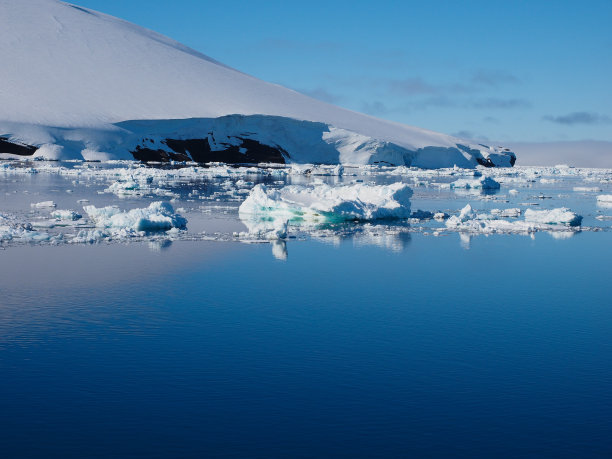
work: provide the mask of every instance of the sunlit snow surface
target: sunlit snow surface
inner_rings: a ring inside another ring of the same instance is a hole
[[[353,238],[356,244],[373,244],[399,251],[407,234],[416,232],[435,237],[455,237],[464,244],[472,237],[491,234],[521,234],[534,237],[539,233],[548,233],[545,237],[566,238],[582,231],[609,231],[612,226],[612,170],[571,168],[566,166],[468,170],[459,168],[430,170],[401,167],[360,166],[260,165],[256,167],[234,167],[220,164],[207,167],[185,164],[154,167],[132,162],[76,162],[13,161],[0,163],[0,243],[5,247],[22,244],[71,244],[151,242],[154,247],[175,240],[208,240],[271,243],[275,257],[287,257],[287,241],[315,239],[338,243],[342,238]]]

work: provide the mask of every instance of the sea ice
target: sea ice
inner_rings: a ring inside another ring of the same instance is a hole
[[[540,223],[550,225],[580,226],[583,217],[578,215],[566,208],[558,208],[550,210],[542,210],[538,211],[531,209],[527,209],[525,212],[525,221],[535,223]]]
[[[580,226],[583,217],[577,215],[566,208],[561,208],[549,210],[537,211],[530,209],[525,210],[525,220],[516,220],[510,221],[498,218],[502,214],[490,213],[477,214],[468,203],[461,211],[459,215],[451,216],[446,222],[446,226],[450,229],[478,233],[528,233],[540,230],[555,230],[556,228],[575,227]],[[512,217],[517,216],[515,210],[517,209],[509,209],[507,216]]]
[[[311,186],[290,185],[279,189],[273,189],[261,184],[254,187],[239,209],[240,219],[265,219],[270,220],[283,219],[289,221],[339,222],[341,221],[410,218],[410,198],[413,192],[408,185],[399,182],[389,185],[375,185],[357,184],[332,187],[322,183]]]
[[[50,213],[51,217],[57,219],[55,220],[71,221],[75,221],[81,219],[82,217],[81,215],[72,210],[55,210]]]
[[[94,206],[85,206],[84,210],[97,227],[113,229],[117,230],[122,229],[134,231],[143,231],[147,232],[166,231],[175,228],[185,228],[187,220],[174,212],[172,205],[166,202],[157,201],[152,203],[146,208],[139,208],[126,211],[122,211],[118,208],[114,206],[109,206],[101,208],[97,208]]]
[[[55,208],[56,206],[56,204],[52,201],[43,201],[45,202],[33,203],[32,202],[31,207],[34,208]]]
[[[597,187],[590,187],[576,186],[578,187],[573,187],[573,191],[578,192],[600,192],[602,191],[601,188]]]
[[[612,203],[612,195],[601,195],[597,196],[597,201],[600,202]]]
[[[600,195],[598,196],[597,197],[597,204],[599,207],[606,208],[612,208],[612,195]]]
[[[472,180],[466,179],[460,179],[450,183],[450,189],[472,189],[493,190],[500,189],[500,184],[495,180],[489,177],[482,177],[477,179]]]

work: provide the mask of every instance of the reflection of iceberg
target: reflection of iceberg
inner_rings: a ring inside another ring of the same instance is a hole
[[[553,238],[559,240],[563,240],[568,239],[572,237],[576,234],[576,231],[551,231],[549,232],[548,232]]]
[[[330,223],[348,221],[367,221],[381,219],[398,219],[410,217],[410,198],[413,192],[406,184],[396,183],[389,185],[374,185],[358,184],[333,187],[322,183],[312,186],[289,185],[279,189],[269,188],[261,184],[254,187],[239,209],[240,218],[244,221],[269,221],[284,220],[295,226],[305,223]]]
[[[466,233],[461,233],[459,234],[460,240],[460,244],[463,249],[468,250],[471,248],[471,235]]]
[[[158,253],[168,249],[171,245],[172,245],[173,241],[169,239],[156,239],[158,240],[153,240],[149,241],[148,246],[148,247],[150,251]]]
[[[280,218],[275,220],[271,220],[243,219],[242,222],[244,223],[248,230],[249,235],[258,239],[267,240],[274,240],[285,239],[287,236],[288,221]]]
[[[280,239],[272,242],[272,253],[275,258],[282,261],[287,260],[288,256],[288,252],[286,242],[285,240]]]
[[[412,237],[409,232],[400,230],[392,230],[388,228],[375,226],[371,226],[354,235],[353,241],[356,246],[362,246],[371,245],[390,250],[394,252],[401,252],[410,244]]]

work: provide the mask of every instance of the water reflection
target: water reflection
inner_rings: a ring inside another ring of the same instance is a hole
[[[278,260],[284,261],[287,260],[288,256],[287,244],[285,240],[276,240],[271,242],[272,248],[272,253],[274,257]]]
[[[148,246],[149,250],[153,252],[161,252],[166,250],[170,248],[173,242],[172,240],[168,239],[162,239],[158,240],[155,240],[149,241]]]

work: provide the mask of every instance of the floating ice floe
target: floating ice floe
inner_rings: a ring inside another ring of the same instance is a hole
[[[540,230],[555,231],[557,230],[568,231],[567,227],[579,227],[583,218],[566,208],[561,208],[549,210],[537,211],[530,209],[525,210],[525,220],[506,220],[498,217],[502,216],[502,212],[487,214],[486,213],[480,214],[476,213],[468,203],[461,211],[459,215],[451,216],[446,222],[447,228],[462,231],[478,233],[525,233],[534,232]],[[515,209],[509,209],[506,215],[510,217],[516,216]]]
[[[580,226],[582,221],[583,217],[576,214],[567,208],[557,208],[550,210],[542,210],[538,211],[531,209],[527,209],[525,212],[525,221],[533,223],[539,223],[549,225]]]
[[[62,239],[62,234],[53,236],[45,232],[36,231],[31,224],[17,221],[5,215],[0,214],[0,242],[4,243],[5,242],[14,241],[19,242],[38,243],[54,241],[58,241]]]
[[[354,184],[334,187],[321,183],[310,186],[289,185],[279,189],[274,189],[261,184],[254,187],[249,195],[239,208],[239,216],[248,229],[248,233],[240,235],[250,239],[276,240],[287,238],[288,226],[315,227],[322,224],[352,221],[369,221],[383,219],[406,219],[411,217],[410,206],[411,189],[406,184],[396,183],[389,185],[380,185]],[[434,214],[428,213],[429,219]]]
[[[118,207],[112,206],[97,208],[94,206],[85,206],[84,210],[97,227],[110,229],[143,232],[167,231],[173,228],[185,228],[187,220],[174,212],[172,205],[166,202],[158,202],[151,203],[148,208],[139,208],[126,211],[121,211]]]
[[[45,202],[33,203],[32,202],[31,207],[34,208],[55,208],[56,206],[55,202],[51,201],[43,201]]]
[[[81,215],[76,212],[72,210],[55,210],[50,213],[51,217],[57,219],[55,220],[68,221],[74,221],[78,220],[82,218],[82,215]]]
[[[596,192],[600,192],[602,191],[601,188],[597,187],[590,187],[576,186],[578,187],[573,187],[573,191],[576,192],[582,192],[587,193]]]
[[[466,179],[460,179],[453,182],[449,185],[451,189],[464,189],[468,190],[472,189],[479,190],[495,190],[500,189],[500,183],[490,177],[482,177],[477,179],[472,180]]]
[[[240,206],[239,213],[242,219],[254,218],[268,220],[283,219],[289,221],[295,220],[321,222],[335,222],[355,220],[363,221],[381,219],[410,218],[410,199],[413,191],[407,184],[397,183],[389,185],[375,185],[357,184],[332,187],[322,183],[311,186],[290,185],[279,189],[273,189],[261,184],[254,187],[247,198]]]
[[[599,207],[608,208],[612,208],[612,195],[600,195],[598,196],[597,197],[597,204]]]
[[[112,183],[109,187],[103,191],[107,193],[112,193],[120,197],[151,195],[173,197],[178,197],[179,195],[168,190],[159,187],[155,188],[150,184],[153,182],[153,176],[141,176],[139,181],[131,178],[126,180],[119,180]]]

